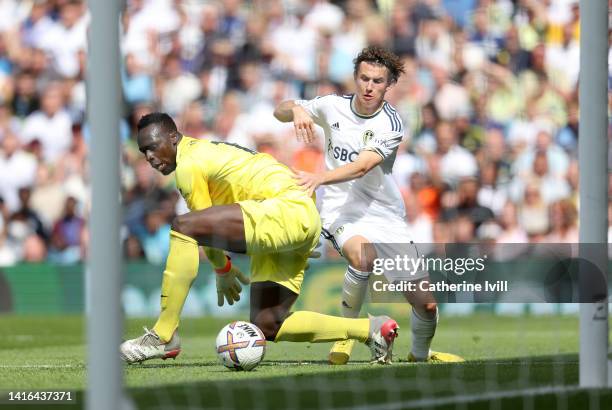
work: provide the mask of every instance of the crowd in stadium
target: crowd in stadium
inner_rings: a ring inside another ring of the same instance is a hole
[[[136,149],[135,124],[142,115],[156,110],[172,114],[184,135],[230,142],[268,153],[292,167],[313,172],[323,168],[322,133],[313,144],[297,143],[291,123],[283,125],[272,117],[273,107],[284,99],[352,92],[353,58],[365,45],[378,44],[389,48],[404,58],[406,73],[386,96],[402,117],[406,132],[392,171],[404,195],[407,216],[416,242],[577,242],[578,174],[577,147],[578,135],[579,9],[577,0],[343,0],[223,0],[215,1],[129,0],[122,16],[121,74],[124,97],[124,117],[118,137],[123,142],[122,161],[124,217],[123,241],[125,257],[163,264],[167,254],[171,217],[185,209],[171,178],[159,175]],[[75,263],[85,258],[90,191],[87,160],[90,135],[85,115],[87,27],[90,18],[84,0],[0,0],[0,266],[29,262]]]

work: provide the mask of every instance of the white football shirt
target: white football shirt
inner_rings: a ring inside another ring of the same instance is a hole
[[[321,211],[323,226],[327,228],[339,220],[344,222],[357,221],[372,221],[385,222],[403,220],[405,214],[403,201],[399,190],[392,176],[392,170],[398,147],[403,137],[403,124],[395,109],[386,101],[377,112],[369,116],[358,114],[354,108],[353,95],[327,95],[310,100],[301,100],[295,101],[311,115],[315,123],[323,128],[325,136],[325,163],[328,170],[334,169],[356,160],[360,152],[365,150],[374,151],[382,157],[383,161],[364,176],[347,182],[323,186],[323,198]]]

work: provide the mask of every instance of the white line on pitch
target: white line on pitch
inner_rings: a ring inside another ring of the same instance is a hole
[[[47,369],[62,368],[83,368],[86,366],[82,365],[65,365],[57,364],[59,365],[41,364],[35,364],[31,365],[0,365],[0,369],[12,369],[23,368],[42,369],[49,368]]]

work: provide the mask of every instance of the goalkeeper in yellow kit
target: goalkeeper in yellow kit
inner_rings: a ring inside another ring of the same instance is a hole
[[[268,155],[255,152],[236,145],[190,138],[180,133],[171,117],[164,113],[152,113],[141,118],[138,124],[138,146],[152,167],[165,175],[175,172],[177,186],[191,212],[175,217],[170,234],[170,248],[161,288],[161,313],[154,327],[141,336],[122,343],[120,347],[121,357],[128,363],[141,362],[147,359],[176,357],[181,351],[178,333],[179,317],[191,285],[198,272],[199,257],[198,246],[202,246],[216,273],[218,304],[232,304],[240,298],[241,285],[250,281],[231,262],[222,249],[251,255],[251,271],[250,321],[259,327],[268,341],[325,342],[356,339],[370,346],[374,362],[390,363],[393,342],[397,334],[397,323],[386,316],[358,319],[335,317],[307,311],[290,311],[299,294],[308,257],[318,242],[321,224],[314,202],[296,183],[292,171]]]

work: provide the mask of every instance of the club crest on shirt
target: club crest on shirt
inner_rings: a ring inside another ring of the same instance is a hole
[[[336,235],[340,235],[344,230],[344,226],[341,226],[337,228],[334,234]]]
[[[374,132],[371,130],[367,130],[362,134],[363,144],[366,145],[374,136]]]

